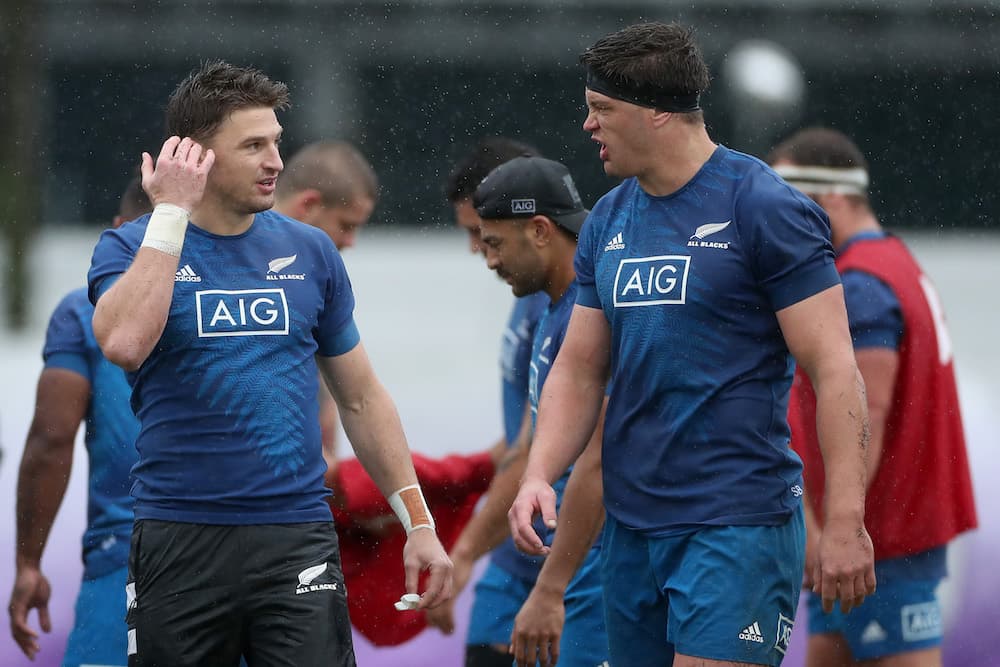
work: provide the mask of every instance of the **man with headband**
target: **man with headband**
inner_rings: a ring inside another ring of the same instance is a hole
[[[822,614],[818,596],[808,595],[809,627],[807,666],[892,665],[902,667],[941,666],[942,622],[936,590],[946,573],[946,545],[959,534],[977,525],[950,341],[937,292],[901,240],[884,232],[871,208],[868,196],[868,172],[865,157],[850,138],[830,128],[809,128],[792,135],[773,150],[768,160],[787,182],[815,200],[829,215],[858,366],[865,382],[872,434],[867,461],[868,494],[866,516],[874,545],[879,591],[864,606],[847,616],[838,613]],[[813,586],[815,546],[822,535],[824,476],[815,427],[816,400],[809,378],[797,373],[789,410],[793,446],[803,459],[807,494],[807,550],[805,586]]]
[[[675,24],[650,23],[630,26],[599,40],[580,58],[588,70],[586,130],[599,145],[605,172],[625,180],[597,202],[581,232],[575,262],[579,291],[568,332],[541,399],[536,434],[519,495],[509,514],[521,548],[536,552],[543,547],[530,522],[538,511],[550,526],[556,519],[551,484],[582,450],[598,418],[606,386],[608,395],[602,458],[606,520],[601,559],[611,665],[625,667],[670,664],[680,667],[781,663],[789,641],[802,578],[805,544],[800,460],[790,449],[786,411],[796,361],[820,389],[820,437],[826,471],[838,493],[826,497],[827,530],[820,548],[822,599],[829,609],[837,602],[847,612],[875,589],[872,546],[863,523],[867,410],[850,340],[842,291],[833,258],[827,218],[816,204],[784,182],[761,161],[712,142],[697,100],[709,85],[709,72],[689,29]]]

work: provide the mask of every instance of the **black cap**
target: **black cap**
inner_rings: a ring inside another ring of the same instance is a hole
[[[578,235],[589,212],[584,206],[568,169],[562,163],[539,157],[522,156],[501,164],[489,173],[477,187],[473,196],[473,204],[480,218],[491,220],[501,220],[519,218],[528,218],[538,215],[546,216],[562,227]]]

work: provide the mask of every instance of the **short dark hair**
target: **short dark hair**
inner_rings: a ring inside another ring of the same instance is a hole
[[[709,70],[694,36],[694,29],[675,23],[649,22],[629,26],[601,38],[580,56],[580,62],[605,79],[635,87],[652,87],[673,95],[697,95],[705,92],[709,87],[711,79]],[[685,115],[703,117],[700,110]]]
[[[143,215],[152,211],[152,204],[147,194],[142,187],[141,176],[136,175],[128,183],[120,198],[118,214],[122,218],[126,220],[133,220]]]
[[[448,177],[445,188],[448,201],[455,203],[472,196],[479,183],[496,167],[514,158],[522,156],[541,157],[540,152],[531,145],[505,137],[496,136],[482,139],[461,159],[457,163]]]
[[[235,111],[249,108],[266,107],[277,110],[287,108],[289,100],[287,86],[283,83],[270,80],[262,71],[252,68],[234,66],[221,60],[205,61],[198,69],[193,71],[181,82],[170,96],[166,111],[166,130],[168,136],[191,137],[198,140],[210,138],[225,119]]]
[[[345,141],[319,141],[308,145],[298,151],[285,163],[285,167],[277,182],[278,198],[308,189],[314,189],[321,193],[324,203],[334,206],[350,204],[359,196],[366,196],[374,202],[378,195],[378,180],[373,168],[357,148]]]
[[[868,163],[859,148],[846,134],[830,128],[817,126],[800,130],[781,142],[771,150],[767,157],[767,162],[772,165],[781,160],[786,160],[800,166],[808,166],[838,168],[859,168],[868,169]]]

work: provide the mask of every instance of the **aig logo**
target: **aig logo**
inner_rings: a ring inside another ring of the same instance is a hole
[[[620,261],[614,284],[614,297],[613,302],[615,307],[626,307],[677,304],[685,304],[686,288],[690,260],[690,256],[657,256],[655,257],[624,259]]]
[[[240,290],[206,290],[196,292],[196,305],[198,336],[203,338],[208,337],[273,335],[287,335],[289,330],[288,307],[283,289],[272,289]]]

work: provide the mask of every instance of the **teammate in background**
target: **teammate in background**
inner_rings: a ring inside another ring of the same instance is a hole
[[[449,553],[455,565],[455,597],[466,587],[478,558],[490,553],[490,561],[476,585],[466,643],[466,667],[510,666],[511,660],[508,649],[516,615],[530,593],[541,565],[541,559],[520,554],[511,540],[505,519],[506,510],[513,498],[526,460],[523,448],[513,447],[520,432],[530,426],[527,416],[529,368],[532,340],[537,323],[548,303],[548,297],[541,292],[515,300],[502,340],[501,365],[504,436],[498,444],[509,446],[508,455],[500,465],[482,507],[462,533]],[[480,242],[480,219],[471,201],[476,188],[488,173],[501,164],[521,155],[538,155],[537,150],[524,143],[503,137],[489,137],[482,140],[454,166],[446,184],[446,195],[454,210],[457,225],[467,232],[470,252],[485,256],[486,249]],[[453,604],[446,604],[428,614],[428,622],[449,635],[455,628]]]
[[[176,88],[167,106],[167,138],[157,159],[143,153],[143,185],[155,206],[151,218],[101,235],[88,276],[96,336],[106,357],[127,370],[133,389],[132,403],[141,423],[133,489],[136,519],[129,561],[129,666],[235,664],[242,653],[249,663],[301,665],[355,664],[336,536],[327,505],[316,395],[318,365],[334,397],[356,453],[406,527],[406,593],[417,593],[420,572],[431,572],[417,608],[431,607],[450,597],[451,565],[439,542],[417,481],[395,407],[373,372],[353,320],[354,297],[341,257],[326,234],[273,212],[275,182],[283,167],[278,148],[282,131],[274,110],[287,106],[287,88],[256,70],[216,61],[204,63]]]
[[[518,157],[494,169],[477,187],[473,201],[481,220],[481,243],[486,249],[487,265],[510,285],[515,296],[520,297],[544,291],[550,300],[533,337],[530,367],[529,399],[533,431],[539,399],[553,361],[558,357],[578,291],[572,263],[578,236],[587,214],[568,169],[563,164],[538,157]],[[549,530],[545,540],[551,550],[528,597],[517,616],[511,638],[511,650],[519,667],[550,666],[561,660],[563,664],[594,667],[607,664],[608,655],[599,572],[599,538],[603,520],[600,455],[600,420],[587,446],[572,468],[556,482],[557,500],[562,520],[554,535]],[[519,440],[518,445],[527,449],[531,436]]]
[[[341,252],[354,246],[362,227],[366,225],[374,210],[378,195],[378,179],[370,164],[357,148],[344,141],[319,141],[303,147],[288,160],[276,185],[274,211],[323,230]],[[331,471],[336,469],[338,417],[334,401],[328,389],[321,384],[319,391],[321,432],[325,459]]]
[[[976,515],[954,371],[951,343],[937,292],[901,240],[883,231],[870,205],[868,163],[853,141],[838,131],[825,128],[808,128],[793,135],[774,148],[767,160],[787,182],[817,202],[829,216],[857,362],[865,384],[871,427],[866,476],[868,483],[866,518],[874,546],[878,591],[864,606],[848,615],[822,613],[820,597],[808,594],[810,636],[807,655],[808,667],[844,667],[861,664],[900,667],[933,667],[941,665],[942,616],[936,590],[946,573],[946,545],[959,534],[976,527]],[[815,555],[822,532],[824,473],[816,432],[816,398],[808,378],[797,372],[789,413],[793,446],[803,459],[807,496],[807,541],[805,581],[808,588],[817,580]]]
[[[87,528],[83,537],[83,577],[75,609],[75,619],[62,664],[67,667],[91,664],[126,665],[125,596],[128,550],[133,521],[129,471],[137,459],[134,444],[139,426],[129,404],[130,389],[122,370],[105,359],[94,337],[91,322],[94,309],[87,298],[85,287],[67,293],[50,317],[43,354],[44,366],[38,381],[35,411],[23,452],[17,488],[17,522],[16,577],[9,605],[12,637],[29,658],[34,659],[39,650],[37,633],[28,625],[29,610],[36,609],[42,631],[51,631],[48,604],[51,588],[39,566],[53,522],[64,496],[72,468],[75,438],[81,422],[85,423],[85,443],[89,460]],[[111,228],[149,212],[152,207],[137,176],[126,187]]]
[[[626,179],[596,203],[580,236],[576,258],[577,302],[563,346],[548,379],[527,470],[509,516],[519,546],[537,554],[543,546],[531,523],[537,511],[548,525],[555,521],[555,495],[550,485],[581,452],[593,432],[607,387],[608,396],[602,460],[606,519],[602,549],[602,575],[611,664],[620,667],[671,663],[676,667],[780,663],[787,647],[802,580],[805,542],[800,459],[790,450],[786,414],[794,357],[820,389],[820,425],[825,469],[838,493],[826,497],[827,526],[820,549],[822,599],[829,608],[839,599],[844,612],[861,603],[875,588],[871,542],[864,527],[864,456],[868,434],[867,408],[852,349],[842,294],[823,211],[756,159],[715,144],[708,135],[699,101],[711,77],[690,30],[676,24],[650,23],[630,26],[600,39],[580,58],[587,69],[585,129],[597,143],[606,174]]]

